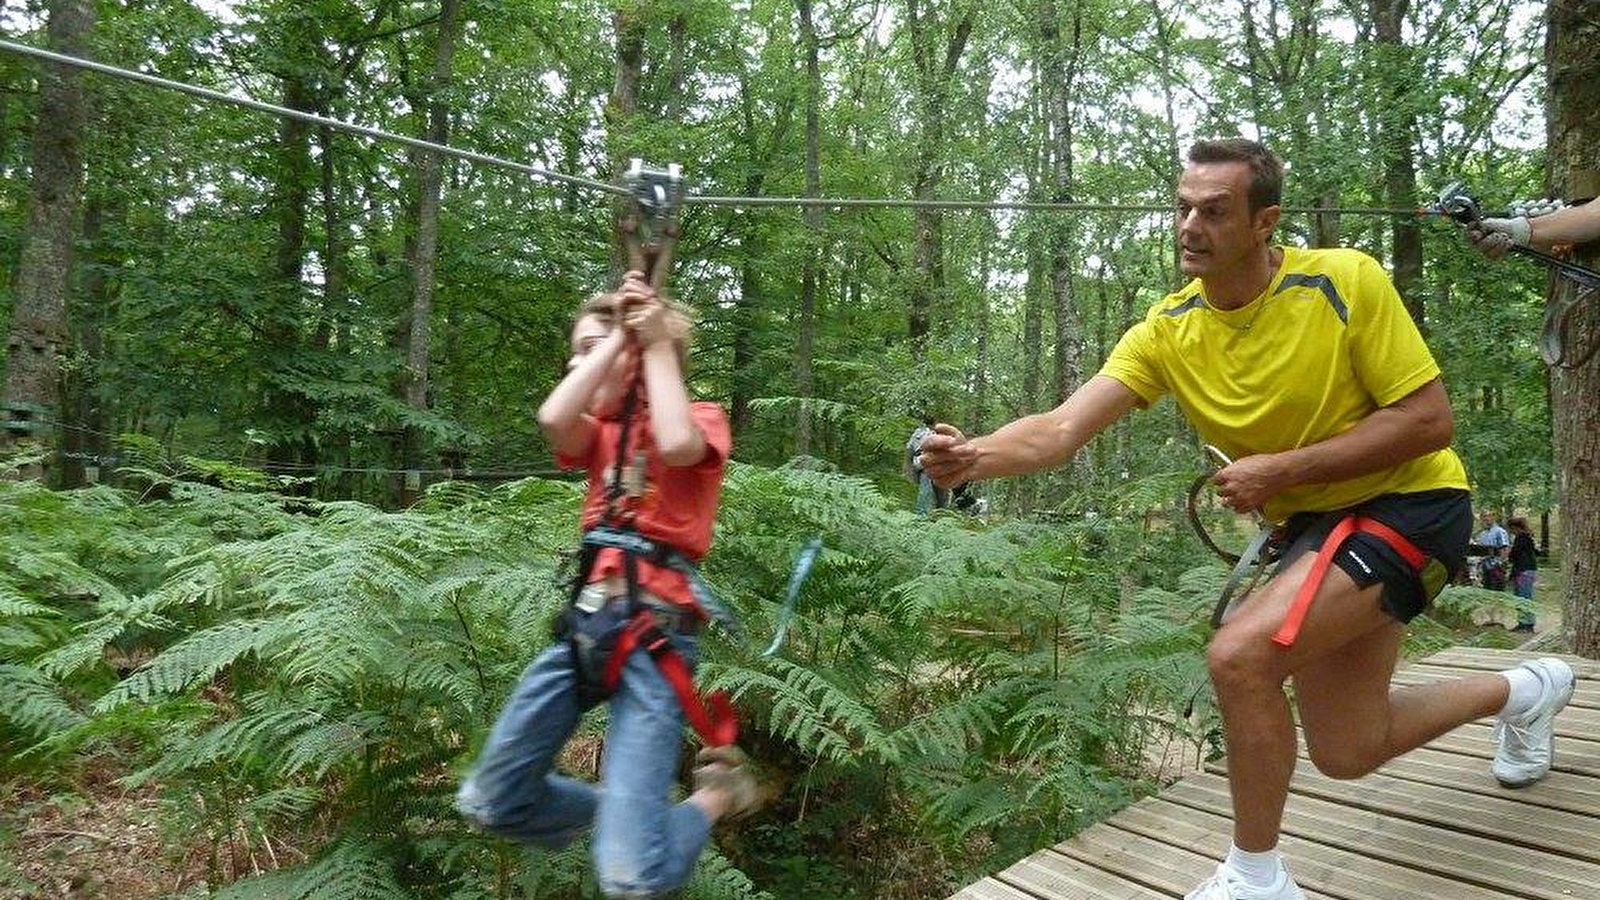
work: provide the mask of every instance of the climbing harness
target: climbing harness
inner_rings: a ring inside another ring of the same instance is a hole
[[[1369,534],[1385,542],[1417,572],[1427,595],[1436,595],[1449,576],[1443,563],[1425,553],[1397,530],[1373,518],[1351,514],[1343,517],[1331,530],[1318,549],[1310,571],[1298,590],[1273,641],[1285,648],[1292,646],[1333,559],[1347,538],[1356,533]],[[1286,547],[1283,530],[1272,525],[1258,509],[1251,512],[1259,529],[1242,554],[1234,554],[1222,549],[1205,529],[1198,510],[1200,494],[1222,468],[1232,464],[1232,460],[1221,450],[1209,444],[1204,448],[1214,459],[1216,467],[1198,477],[1191,485],[1186,504],[1190,523],[1205,545],[1233,567],[1213,612],[1211,623],[1213,628],[1219,628],[1243,600],[1253,591],[1266,568],[1280,559]]]
[[[1376,519],[1352,514],[1341,518],[1324,540],[1315,557],[1310,571],[1298,590],[1286,614],[1284,621],[1273,637],[1273,641],[1284,648],[1292,646],[1333,559],[1347,538],[1356,533],[1364,533],[1379,538],[1395,550],[1422,578],[1430,565],[1435,566],[1440,574],[1439,587],[1443,585],[1444,565],[1423,552],[1401,533]]]
[[[1572,283],[1575,288],[1565,296],[1548,301],[1538,343],[1541,356],[1547,365],[1563,368],[1574,368],[1584,365],[1600,348],[1600,337],[1591,338],[1582,350],[1573,352],[1577,316],[1582,305],[1600,293],[1600,272],[1530,247],[1512,244],[1509,251],[1540,263]],[[1477,226],[1484,217],[1478,203],[1460,182],[1452,182],[1439,193],[1434,209],[1465,226]],[[1537,201],[1512,205],[1504,215],[1511,217],[1535,217],[1553,212],[1565,206],[1559,201]]]
[[[1191,526],[1207,547],[1233,567],[1211,615],[1211,626],[1218,629],[1243,599],[1253,591],[1267,567],[1276,561],[1281,551],[1278,531],[1259,510],[1251,511],[1258,530],[1242,553],[1236,554],[1222,549],[1206,530],[1199,513],[1200,496],[1219,471],[1232,464],[1231,458],[1217,447],[1207,444],[1203,447],[1213,459],[1215,466],[1195,479],[1187,494],[1186,509]]]

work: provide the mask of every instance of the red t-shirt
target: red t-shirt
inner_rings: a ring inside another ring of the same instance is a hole
[[[706,447],[705,457],[694,466],[672,467],[662,462],[656,452],[648,410],[641,405],[632,418],[627,456],[630,460],[642,451],[646,456],[644,494],[638,498],[621,497],[618,510],[633,512],[633,526],[645,537],[671,545],[697,564],[710,548],[721,484],[731,446],[731,431],[725,412],[717,403],[697,402],[690,405],[692,419],[702,434]],[[594,420],[596,428],[588,452],[580,457],[559,455],[556,462],[564,468],[585,468],[589,478],[580,526],[585,531],[598,524],[606,506],[606,495],[621,425],[618,419]],[[665,600],[687,606],[695,606],[688,580],[682,573],[639,560],[639,587]],[[625,574],[622,551],[612,548],[600,549],[588,580],[592,582]]]

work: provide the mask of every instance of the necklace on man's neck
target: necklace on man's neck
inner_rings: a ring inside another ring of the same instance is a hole
[[[1220,308],[1211,304],[1208,297],[1206,306],[1223,325],[1236,331],[1247,332],[1251,329],[1268,303],[1270,296],[1266,293],[1274,281],[1283,262],[1283,252],[1278,248],[1268,247],[1268,277],[1262,287],[1250,301],[1236,307]],[[1252,304],[1256,305],[1255,309],[1242,325],[1234,323],[1230,314]]]

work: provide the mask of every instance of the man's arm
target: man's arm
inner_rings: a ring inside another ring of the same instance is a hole
[[[1482,220],[1480,227],[1469,232],[1474,244],[1491,257],[1498,258],[1512,245],[1530,246],[1547,251],[1556,245],[1585,243],[1600,239],[1600,201],[1591,201],[1580,206],[1568,207],[1538,217],[1492,218]]]
[[[1067,461],[1094,436],[1140,402],[1137,394],[1118,380],[1097,374],[1075,391],[1063,404],[1048,412],[1027,416],[1009,423],[988,436],[970,439],[948,424],[935,425],[935,433],[922,442],[923,468],[938,485],[946,488],[964,481],[1033,473],[1058,466]]]
[[[1257,509],[1273,496],[1298,485],[1336,482],[1363,476],[1449,446],[1453,436],[1453,413],[1441,379],[1435,379],[1392,404],[1376,410],[1345,432],[1314,444],[1286,451],[1245,457],[1220,470],[1213,480],[1219,495],[1229,507],[1242,512]]]

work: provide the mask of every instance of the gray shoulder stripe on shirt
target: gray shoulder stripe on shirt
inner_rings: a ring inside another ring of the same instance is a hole
[[[1201,295],[1195,294],[1181,304],[1177,306],[1167,309],[1161,311],[1163,315],[1174,317],[1181,315],[1191,310],[1199,308],[1204,305],[1204,301]]]
[[[1279,293],[1293,287],[1307,287],[1319,289],[1324,295],[1342,322],[1348,325],[1348,309],[1329,277],[1325,275],[1309,275],[1297,273],[1290,273],[1285,275],[1274,294]]]

